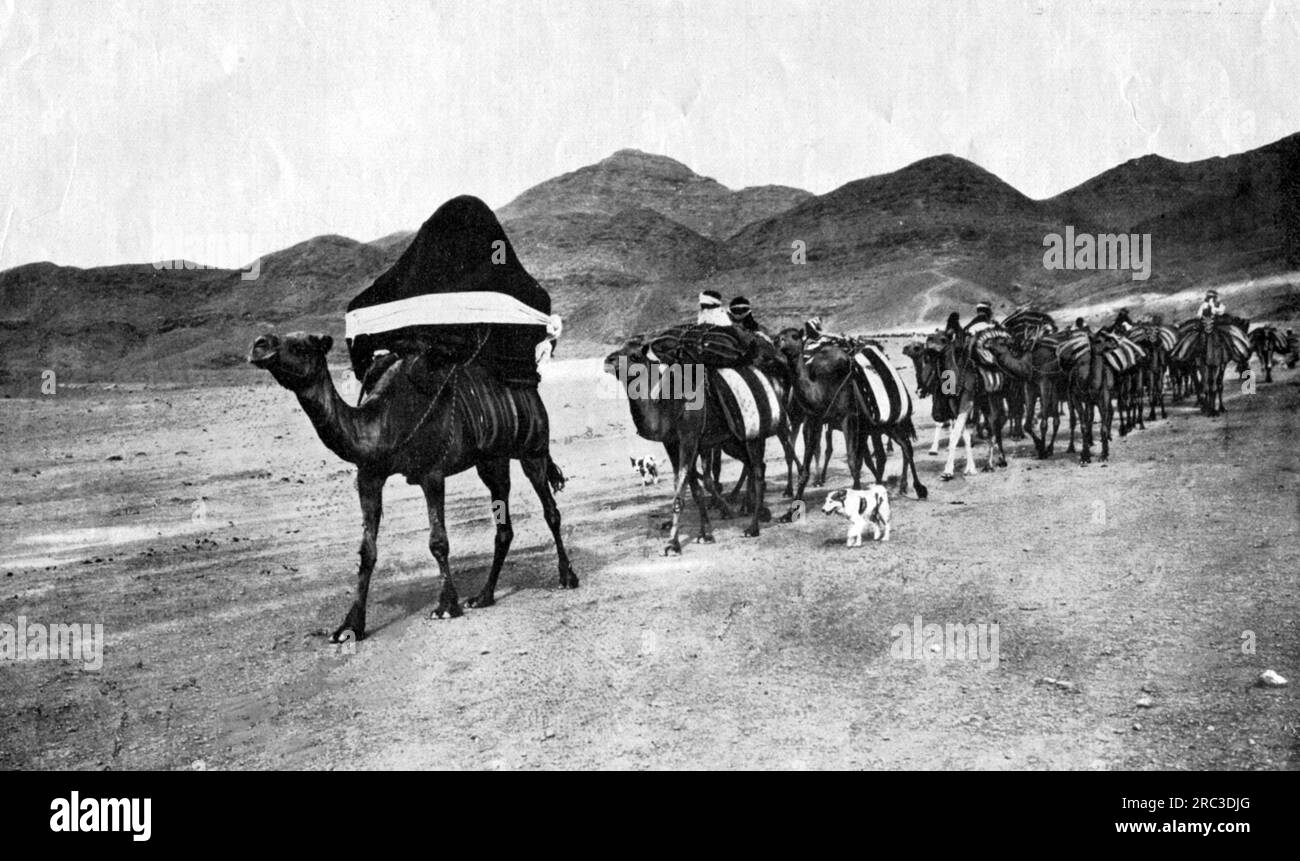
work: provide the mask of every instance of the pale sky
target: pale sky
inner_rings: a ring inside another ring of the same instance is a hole
[[[416,226],[448,197],[471,192],[498,208],[529,186],[629,147],[669,155],[733,188],[776,182],[822,192],[946,151],[973,160],[1032,197],[1049,197],[1125,160],[1151,152],[1186,161],[1247,150],[1300,130],[1300,1],[1149,0],[1136,10],[1128,0],[1009,0],[1005,2],[671,2],[667,0],[406,2],[18,2],[0,6],[0,269],[40,260],[86,266],[200,255],[201,262],[233,266],[319,234],[336,233],[364,240]]]

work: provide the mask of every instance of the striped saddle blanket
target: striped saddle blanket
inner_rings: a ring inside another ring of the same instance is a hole
[[[867,345],[853,355],[855,363],[854,380],[859,400],[875,424],[896,424],[910,418],[912,413],[912,400],[909,392],[897,370],[889,362],[883,352],[877,346]]]
[[[1269,349],[1274,352],[1285,353],[1289,350],[1286,337],[1274,326],[1261,326],[1249,331],[1249,341],[1256,352],[1261,352],[1265,349]]]
[[[1103,348],[1103,357],[1105,362],[1115,374],[1120,374],[1130,371],[1146,358],[1146,351],[1127,337],[1120,335],[1112,335],[1113,340]]]
[[[1012,334],[1002,326],[990,323],[974,323],[968,331],[970,354],[977,364],[989,368],[996,368],[996,359],[988,347],[991,342],[999,340],[1008,341],[1012,340]]]
[[[1011,333],[1016,340],[1022,344],[1026,344],[1046,334],[1057,331],[1056,323],[1050,315],[1037,309],[1028,306],[1018,308],[1002,320],[1002,326]]]
[[[993,394],[1001,392],[1005,383],[1005,373],[999,369],[977,366],[982,385],[986,393]]]
[[[1128,338],[1138,345],[1146,349],[1158,346],[1167,354],[1174,349],[1177,338],[1177,333],[1172,327],[1151,323],[1139,323],[1130,328],[1126,334]]]
[[[784,385],[751,365],[736,368],[709,368],[707,372],[708,389],[711,402],[717,403],[732,434],[744,440],[764,439],[775,434],[786,422]]]
[[[1240,362],[1246,361],[1250,353],[1250,344],[1244,331],[1236,324],[1227,320],[1217,320],[1207,329],[1201,325],[1199,320],[1185,322],[1179,326],[1180,336],[1171,355],[1175,362],[1184,363],[1195,360],[1198,354],[1203,348],[1205,337],[1213,337],[1217,339],[1227,354],[1234,360]]]
[[[1057,357],[1065,368],[1071,368],[1078,364],[1086,357],[1090,355],[1091,349],[1091,340],[1089,334],[1085,331],[1075,329],[1065,332],[1057,333],[1049,337],[1054,344]]]

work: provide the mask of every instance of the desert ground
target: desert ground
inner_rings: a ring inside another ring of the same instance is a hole
[[[351,468],[324,449],[292,396],[253,368],[229,386],[93,385],[1,400],[0,621],[103,623],[107,641],[101,670],[58,659],[0,664],[0,768],[84,769],[389,768],[514,769],[568,768],[1295,769],[1300,763],[1295,675],[1300,668],[1300,489],[1293,423],[1300,417],[1300,372],[1275,370],[1274,382],[1242,395],[1230,372],[1227,414],[1206,419],[1187,403],[1112,446],[1111,462],[1081,468],[1059,442],[1054,459],[1036,461],[1029,440],[1008,443],[1008,468],[940,482],[941,458],[929,456],[929,404],[919,402],[919,465],[930,499],[895,496],[892,541],[845,548],[845,521],[820,514],[825,492],[848,484],[838,452],[827,488],[809,488],[806,518],[742,538],[742,519],[714,523],[718,542],[665,558],[659,524],[670,508],[668,483],[643,488],[632,476],[627,457],[663,452],[635,436],[625,402],[601,395],[599,360],[569,360],[550,366],[542,389],[552,420],[553,455],[570,480],[559,500],[580,589],[559,591],[553,546],[532,492],[515,467],[515,541],[493,606],[449,621],[428,618],[439,589],[420,492],[395,478],[388,485],[366,639],[349,651],[326,641],[348,607],[361,527]],[[486,490],[471,472],[449,480],[448,517],[455,577],[463,597],[484,580],[492,554],[492,516]],[[900,657],[895,627],[922,623],[998,625],[997,663],[931,651]],[[784,465],[770,443],[768,506],[781,513]],[[1266,668],[1292,680],[1286,688],[1255,685]]]

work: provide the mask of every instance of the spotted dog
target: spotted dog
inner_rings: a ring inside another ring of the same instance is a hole
[[[629,457],[633,473],[640,476],[642,484],[647,486],[657,484],[660,478],[656,460],[653,456],[638,458]]]
[[[824,514],[840,513],[850,521],[847,533],[846,547],[861,547],[863,532],[869,524],[873,532],[873,540],[888,541],[891,529],[891,513],[887,490],[884,486],[876,484],[862,490],[837,490],[828,495],[823,506]]]

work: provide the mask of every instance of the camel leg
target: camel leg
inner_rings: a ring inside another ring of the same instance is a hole
[[[549,479],[550,456],[548,454],[540,457],[522,460],[521,465],[526,477],[532,485],[543,507],[543,515],[556,545],[558,564],[559,584],[562,589],[578,588],[579,581],[572,569],[561,533],[561,515],[553,494],[553,489]]]
[[[873,473],[877,484],[884,484],[885,472],[889,450],[892,449],[892,440],[886,445],[881,433],[877,432],[872,435],[872,440],[875,457]],[[904,478],[900,477],[900,492],[902,492],[902,483]]]
[[[794,493],[794,481],[797,463],[796,453],[791,440],[792,431],[786,422],[778,433],[778,440],[782,448],[787,468],[787,483],[782,494],[782,498],[792,498]]]
[[[810,418],[805,420],[803,427],[804,449],[803,461],[799,474],[799,482],[796,490],[795,499],[802,500],[813,469],[815,462],[821,428]]]
[[[717,506],[720,519],[729,519],[734,516],[730,504],[724,496],[724,492],[719,479],[714,478],[710,471],[704,471],[698,476],[702,481],[703,485],[711,500]],[[708,502],[702,510],[706,511]],[[676,453],[672,453],[671,457],[676,457]]]
[[[1046,442],[1045,457],[1052,457],[1055,442],[1059,432],[1060,420],[1060,394],[1054,382],[1048,381],[1042,392],[1043,423],[1040,428]],[[1046,426],[1047,412],[1051,409],[1052,431],[1050,441],[1046,441]]]
[[[753,514],[750,526],[742,532],[745,537],[757,537],[760,533],[760,521],[763,508],[765,493],[765,440],[759,439],[745,442],[747,458],[750,467],[751,483],[750,490],[753,509]]]
[[[708,513],[708,504],[700,489],[701,482],[707,494],[716,500],[727,517],[731,517],[731,511],[726,502],[722,499],[719,479],[712,477],[709,471],[698,472],[692,471],[687,474],[687,482],[697,509],[699,520],[699,532],[694,542],[701,544],[715,542]],[[718,455],[721,456],[722,449],[718,449]]]
[[[671,528],[669,542],[664,549],[664,555],[681,554],[680,535],[681,514],[683,507],[683,491],[694,470],[694,466],[698,451],[698,441],[683,437],[679,439],[678,460],[682,469],[675,470]]]
[[[824,486],[827,480],[828,469],[833,455],[833,437],[834,427],[828,424],[824,426],[824,433],[825,439],[819,476],[814,486],[819,487]]]
[[[967,449],[968,465],[966,475],[975,473],[974,465],[970,450],[970,432],[967,426],[969,413],[963,410],[956,417],[950,430],[947,459],[941,477],[944,481],[951,480],[954,476],[956,450],[964,437]]]
[[[903,456],[903,465],[900,474],[900,494],[905,493],[906,478],[908,471],[910,471],[917,499],[925,499],[928,495],[928,490],[919,478],[915,463],[915,451],[910,437],[905,433],[899,433],[894,437]]]
[[[1093,408],[1091,400],[1084,396],[1080,396],[1078,400],[1077,411],[1080,429],[1081,447],[1079,465],[1087,465],[1091,463],[1092,432],[1092,414]]]
[[[691,472],[687,479],[693,499],[696,503],[700,522],[699,533],[696,539],[696,543],[705,544],[711,544],[715,541],[707,511],[707,504],[700,490],[700,477]]]
[[[493,605],[496,586],[499,574],[512,542],[513,532],[509,510],[510,476],[510,461],[504,458],[495,458],[481,461],[475,469],[489,491],[496,525],[493,562],[486,582],[480,592],[466,601],[466,606],[473,608],[485,608]]]
[[[965,448],[967,461],[964,475],[970,476],[975,475],[977,471],[975,458],[972,443],[972,430],[968,419],[963,430],[963,437]]]
[[[1111,426],[1113,419],[1113,408],[1108,393],[1104,393],[1099,400],[1099,417],[1100,425],[1099,434],[1101,441],[1101,453],[1100,462],[1107,463],[1109,454],[1109,445],[1111,438]]]
[[[948,423],[935,421],[934,434],[932,445],[927,453],[932,456],[936,456],[940,454],[940,449],[941,433],[944,427]]]
[[[986,411],[989,424],[989,445],[987,467],[986,471],[994,471],[998,466],[1003,467],[1007,466],[1002,440],[1002,433],[1005,420],[1004,408],[1001,398],[997,396],[989,396]],[[994,456],[995,450],[998,458],[995,464]]]
[[[439,568],[443,583],[438,603],[431,614],[431,618],[458,617],[463,614],[449,565],[449,543],[445,525],[444,510],[445,480],[439,472],[434,471],[426,475],[420,482],[425,496],[430,528],[429,548]]]
[[[1038,395],[1038,389],[1026,383],[1024,401],[1024,429],[1034,445],[1036,457],[1042,460],[1045,456],[1045,444],[1044,439],[1034,433],[1034,413]],[[1040,433],[1045,438],[1045,427],[1040,427]]]
[[[382,492],[386,476],[359,469],[356,482],[363,517],[363,533],[360,549],[360,560],[353,602],[342,624],[331,635],[331,643],[343,642],[345,632],[350,631],[357,642],[365,638],[366,630],[366,611],[369,583],[377,558],[377,536],[382,513]]]
[[[842,432],[845,438],[846,458],[852,478],[852,488],[856,490],[861,489],[861,471],[865,454],[862,450],[862,442],[859,436],[859,425],[857,416],[850,413],[843,419]]]
[[[1076,400],[1073,395],[1067,394],[1067,408],[1069,420],[1069,442],[1066,453],[1071,455],[1077,451],[1075,442],[1076,428],[1079,422],[1078,413],[1076,406]]]
[[[727,502],[731,505],[735,505],[741,498],[741,494],[749,485],[749,468],[748,464],[743,464],[742,469],[742,473],[735,484],[727,495]],[[719,476],[714,479],[721,486],[719,469]],[[717,449],[719,460],[721,456],[721,449]],[[742,507],[742,514],[745,513]]]

